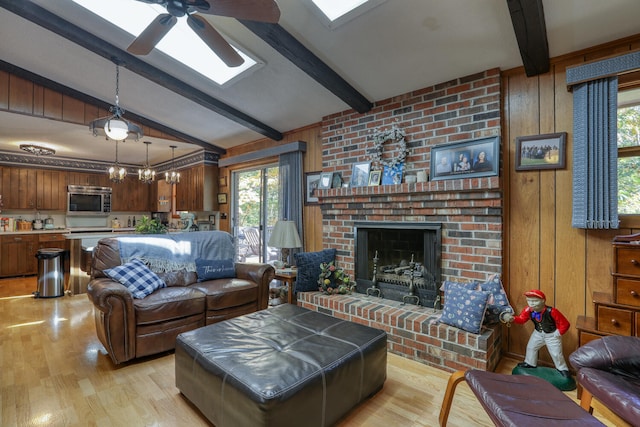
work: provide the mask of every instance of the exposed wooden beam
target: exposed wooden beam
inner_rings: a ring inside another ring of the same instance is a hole
[[[530,77],[548,72],[550,68],[549,50],[548,45],[545,20],[542,0],[507,0],[507,2],[526,75]]]
[[[0,0],[0,6],[15,14],[63,37],[83,47],[104,58],[118,63],[129,70],[217,113],[243,126],[274,140],[282,140],[282,133],[211,96],[146,63],[135,56],[110,44],[90,33],[29,1]]]
[[[113,105],[76,90],[4,61],[0,60],[0,70],[17,76],[46,88],[60,93],[88,104],[96,106],[104,110],[108,110]],[[127,112],[125,118],[137,124],[149,127],[167,134],[186,142],[199,146],[207,150],[220,154],[225,154],[226,150],[219,147],[196,138],[134,113]]]
[[[371,111],[372,103],[368,100],[326,64],[283,28],[278,24],[274,24],[244,20],[239,20],[242,24],[266,42],[295,65],[354,109],[360,113]]]

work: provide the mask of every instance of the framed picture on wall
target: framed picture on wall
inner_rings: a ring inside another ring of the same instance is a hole
[[[219,204],[226,204],[227,202],[227,194],[225,193],[218,193],[217,198]]]
[[[438,145],[431,148],[431,157],[430,172],[431,180],[457,179],[462,178],[493,176],[498,175],[499,159],[499,147],[500,137],[493,137],[474,140],[451,144]]]
[[[516,137],[516,163],[515,170],[518,171],[548,169],[560,169],[565,168],[566,164],[565,156],[566,148],[566,131],[559,133],[547,134],[532,136]]]
[[[308,205],[309,204],[315,204],[319,202],[316,191],[319,187],[320,182],[321,172],[306,172],[305,175],[305,196],[304,203]]]

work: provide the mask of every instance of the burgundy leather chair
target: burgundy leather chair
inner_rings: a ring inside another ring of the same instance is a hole
[[[591,402],[593,397],[625,421],[633,425],[639,425],[640,421],[640,338],[627,336],[606,336],[602,338],[592,341],[581,347],[571,354],[569,358],[571,364],[577,371],[576,379],[583,389],[581,397],[581,406],[586,410],[592,412]]]

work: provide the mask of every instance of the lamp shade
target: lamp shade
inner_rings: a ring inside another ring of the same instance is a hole
[[[297,248],[302,247],[302,243],[298,234],[295,223],[292,221],[280,220],[275,225],[268,242],[268,246],[278,248]]]
[[[116,118],[111,119],[107,120],[104,126],[104,130],[106,134],[109,138],[113,140],[120,141],[124,140],[128,137],[129,128],[128,124],[124,121]]]

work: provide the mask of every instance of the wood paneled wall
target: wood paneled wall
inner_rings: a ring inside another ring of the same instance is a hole
[[[503,122],[502,173],[505,198],[505,222],[504,283],[514,308],[518,311],[527,306],[523,292],[532,289],[540,289],[547,295],[547,304],[556,306],[573,325],[563,341],[566,356],[577,347],[577,332],[574,326],[579,315],[593,316],[592,292],[596,291],[611,292],[612,249],[610,243],[613,236],[636,231],[632,229],[586,231],[571,227],[572,199],[573,98],[567,88],[565,75],[566,67],[640,48],[640,35],[553,60],[550,72],[529,79],[521,68],[503,72]],[[567,169],[515,172],[515,137],[550,133],[567,131]],[[505,352],[524,356],[532,325],[515,325],[508,329]],[[543,349],[541,359],[550,362],[548,355]]]
[[[64,94],[42,86],[33,82],[4,71],[0,71],[0,110],[4,111],[77,124],[88,125],[92,120],[109,115],[109,112],[98,107],[84,102]],[[142,126],[144,134],[148,136],[179,141],[179,139],[147,126]]]
[[[231,157],[268,148],[277,145],[281,145],[297,141],[303,141],[307,143],[307,150],[303,157],[303,167],[305,172],[317,172],[322,170],[322,154],[321,127],[319,123],[285,133],[282,141],[275,142],[267,138],[254,141],[250,143],[228,149],[225,157]],[[303,210],[304,232],[304,251],[316,251],[322,249],[322,217],[319,205],[306,205]],[[273,157],[250,163],[234,165],[226,168],[220,168],[220,177],[226,177],[226,182],[230,183],[231,171],[269,163],[277,162],[277,158]],[[221,230],[231,231],[230,212],[231,204],[220,205],[220,211],[227,214],[227,220],[221,220]],[[230,192],[231,187],[227,188]]]

